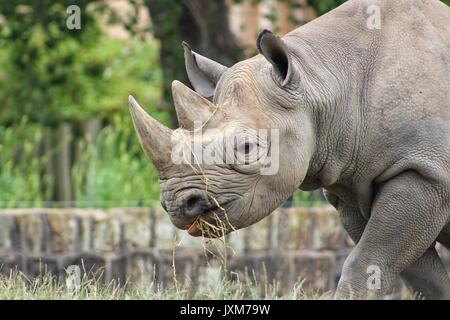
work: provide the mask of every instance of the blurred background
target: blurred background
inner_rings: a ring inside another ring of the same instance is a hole
[[[71,206],[126,206],[147,205],[159,199],[159,188],[156,173],[150,162],[146,160],[137,143],[127,108],[127,95],[133,94],[153,117],[172,127],[178,127],[169,86],[175,78],[190,85],[185,72],[181,41],[187,41],[197,52],[228,66],[256,54],[255,41],[260,30],[267,28],[282,35],[342,4],[345,0],[76,0],[81,12],[81,29],[68,30],[66,23],[69,15],[65,10],[74,2],[70,0],[7,0],[0,3],[0,207]],[[307,205],[324,199],[319,192],[307,194],[297,191],[293,203]]]
[[[100,269],[106,282],[116,279],[120,282],[145,278],[152,284],[134,298],[272,298],[281,296],[299,299],[299,289],[307,288],[312,296],[335,289],[342,264],[352,245],[333,208],[327,206],[320,191],[308,193],[299,191],[279,210],[254,226],[233,233],[218,251],[214,243],[186,237],[173,227],[159,205],[159,185],[156,171],[141,150],[129,115],[127,97],[131,93],[151,115],[172,128],[178,127],[169,87],[175,78],[190,86],[185,70],[181,41],[187,41],[195,51],[228,66],[256,54],[256,37],[266,27],[281,36],[342,4],[344,0],[21,0],[0,1],[0,274],[10,275],[8,279],[0,278],[0,298],[33,298],[22,284],[46,271],[64,278],[68,267],[75,265],[85,270]],[[59,290],[50,290],[52,281],[32,286],[40,298],[104,298],[97,289],[66,296]],[[76,12],[66,10],[75,2],[79,9],[80,28],[68,28],[68,20]],[[159,283],[171,284],[172,289],[159,296]],[[228,291],[228,277],[239,280],[232,291]],[[25,277],[11,278],[11,270],[19,270]],[[445,260],[450,272],[450,257],[447,253]],[[197,291],[200,286],[211,288]],[[186,290],[179,290],[180,283]]]
[[[83,207],[148,206],[159,201],[159,187],[156,172],[141,151],[134,133],[127,107],[127,95],[133,94],[153,117],[172,127],[177,126],[169,85],[175,78],[189,85],[185,71],[181,41],[186,41],[198,52],[228,66],[256,54],[255,42],[259,31],[266,27],[282,35],[343,3],[343,0],[187,0],[183,1],[167,0],[136,1],[132,0],[88,0],[76,1],[81,11],[81,29],[69,30],[66,25],[69,14],[65,10],[74,2],[64,0],[20,1],[0,1],[0,207]],[[299,191],[294,196],[294,203],[312,204],[323,199],[320,193],[305,194]]]

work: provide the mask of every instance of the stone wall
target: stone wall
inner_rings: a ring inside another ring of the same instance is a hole
[[[123,283],[126,278],[132,283],[144,279],[165,285],[173,284],[174,274],[173,264],[175,260],[176,281],[197,284],[213,279],[223,262],[219,254],[205,253],[205,247],[212,252],[225,248],[217,240],[205,242],[202,238],[193,238],[172,226],[163,210],[156,208],[118,208],[116,209],[6,209],[0,211],[0,257],[1,273],[8,274],[11,269],[19,269],[29,277],[34,277],[47,270],[63,278],[69,265],[79,265],[83,271],[94,273],[100,269],[104,281],[116,280]],[[308,292],[322,292],[335,289],[343,261],[353,244],[342,228],[336,213],[331,207],[318,208],[297,208],[281,209],[252,227],[232,233],[227,238],[228,258],[226,267],[241,278],[248,272],[261,283],[279,281],[281,291],[289,290],[297,279],[304,279],[304,289]],[[446,263],[450,266],[447,252]]]

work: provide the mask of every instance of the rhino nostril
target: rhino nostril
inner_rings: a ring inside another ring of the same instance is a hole
[[[189,190],[180,195],[177,199],[176,203],[179,214],[186,216],[184,217],[190,219],[195,218],[205,212],[205,210],[209,208],[209,203],[207,198],[207,194],[203,191],[199,190]]]
[[[186,203],[186,208],[188,211],[192,211],[196,209],[197,206],[198,208],[201,201],[201,198],[197,196],[193,196],[189,198]]]

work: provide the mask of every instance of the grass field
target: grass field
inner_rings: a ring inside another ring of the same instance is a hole
[[[0,300],[181,300],[185,299],[204,300],[299,300],[323,300],[332,299],[334,293],[330,292],[319,294],[306,294],[302,287],[302,281],[295,283],[292,290],[284,294],[280,294],[279,286],[275,283],[265,285],[257,284],[249,278],[241,281],[237,280],[229,281],[225,279],[214,281],[206,285],[198,286],[180,285],[175,281],[174,285],[164,287],[148,280],[143,280],[135,282],[128,282],[121,286],[114,281],[107,284],[100,280],[101,274],[85,276],[75,287],[72,283],[59,281],[48,272],[34,279],[30,279],[20,272],[14,272],[9,275],[0,275]],[[403,289],[400,295],[396,294],[385,299],[419,300],[423,299],[418,295],[414,295]]]
[[[0,300],[18,300],[22,299],[41,300],[114,300],[191,299],[223,299],[227,300],[246,299],[329,299],[331,294],[305,296],[301,281],[295,284],[292,291],[284,295],[280,295],[276,284],[261,286],[249,281],[230,281],[224,280],[205,286],[195,288],[182,286],[176,284],[165,288],[148,281],[141,281],[137,283],[126,283],[123,287],[114,282],[107,284],[93,277],[85,277],[76,285],[58,281],[55,277],[48,273],[34,279],[29,279],[20,272],[14,272],[7,276],[0,276]]]

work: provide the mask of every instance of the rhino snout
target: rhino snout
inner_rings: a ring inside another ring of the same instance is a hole
[[[202,190],[195,189],[186,190],[179,193],[173,201],[162,201],[162,207],[166,210],[170,217],[176,221],[175,225],[180,228],[184,229],[188,225],[194,221],[197,217],[211,210],[213,206],[209,200],[206,192]]]
[[[206,192],[199,190],[190,190],[185,192],[176,200],[178,208],[181,213],[181,215],[189,219],[195,218],[203,213],[207,210],[211,208],[211,206],[207,196]]]

